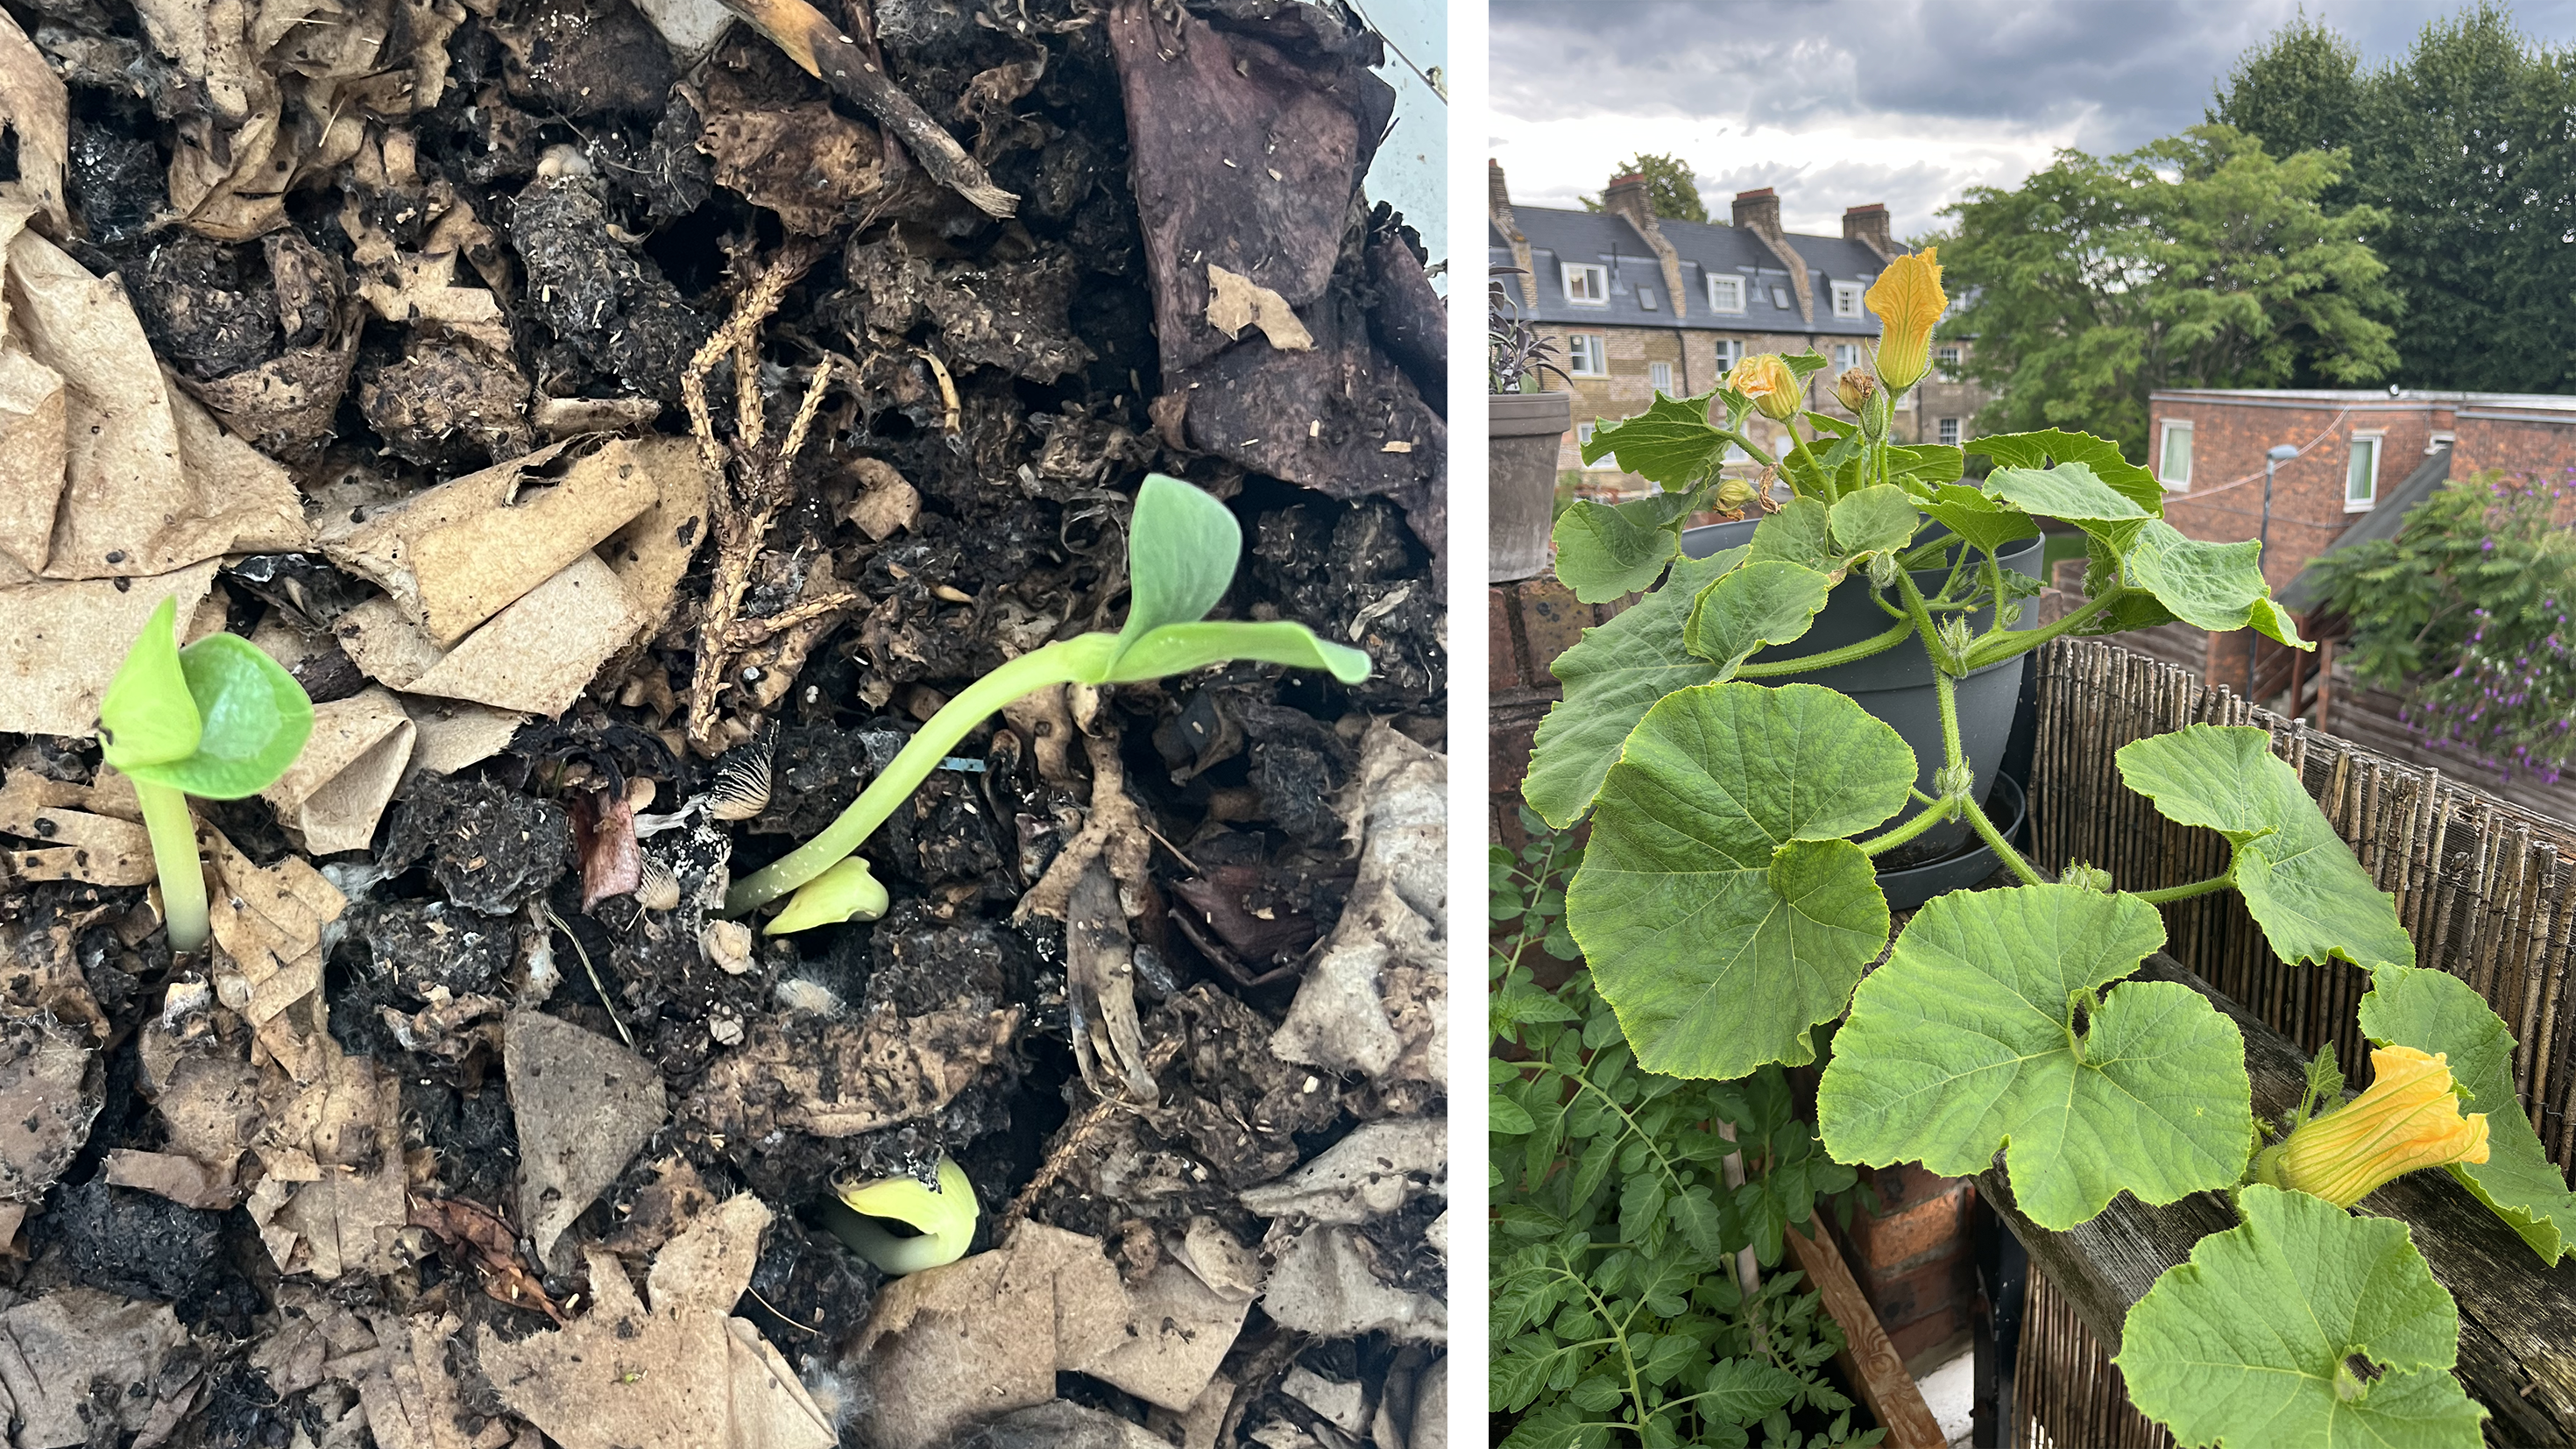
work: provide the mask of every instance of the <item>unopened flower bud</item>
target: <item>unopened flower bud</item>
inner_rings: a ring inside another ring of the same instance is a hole
[[[1955,765],[1943,765],[1935,771],[1935,793],[1938,798],[1968,798],[1973,790],[1974,776],[1972,767],[1963,762]]]
[[[1776,354],[1764,353],[1746,357],[1728,373],[1727,384],[1753,402],[1757,410],[1774,421],[1784,423],[1795,417],[1800,410],[1802,399],[1800,386],[1783,359]]]
[[[1870,582],[1875,589],[1885,590],[1896,588],[1900,570],[1893,555],[1885,552],[1872,555],[1867,565]]]
[[[1740,511],[1754,500],[1756,492],[1752,484],[1744,479],[1729,479],[1722,483],[1716,494],[1716,501],[1719,507],[1728,511]]]
[[[2069,864],[2061,874],[2059,883],[2105,894],[2115,893],[2115,886],[2111,874],[2106,870],[2081,862],[2074,862]]]
[[[1966,619],[1962,615],[1950,614],[1939,620],[1935,627],[1936,636],[1942,648],[1954,663],[1963,657],[1971,645],[1973,636]]]
[[[1878,391],[1876,379],[1865,369],[1856,366],[1843,372],[1835,382],[1835,396],[1844,408],[1858,417]]]

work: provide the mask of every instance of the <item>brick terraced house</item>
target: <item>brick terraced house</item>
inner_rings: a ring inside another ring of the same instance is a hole
[[[1489,259],[1494,266],[1522,269],[1507,290],[1557,348],[1574,387],[1576,426],[1561,445],[1560,472],[1584,469],[1579,450],[1596,423],[1642,412],[1658,391],[1677,398],[1707,391],[1724,370],[1751,353],[1818,351],[1832,366],[1809,381],[1809,408],[1848,417],[1831,396],[1832,377],[1863,362],[1880,326],[1862,298],[1884,265],[1907,251],[1893,242],[1884,204],[1848,207],[1839,238],[1784,233],[1779,198],[1771,188],[1739,193],[1733,202],[1733,226],[1656,218],[1642,176],[1619,177],[1605,192],[1602,212],[1512,206],[1503,170],[1489,165]],[[1910,394],[1895,416],[1894,433],[1903,441],[1958,442],[1990,395],[1956,377],[1968,343],[1943,339],[1935,343],[1936,370]],[[1618,491],[1644,490],[1605,457],[1585,483]],[[1750,425],[1766,448],[1775,444],[1780,428],[1757,416]]]

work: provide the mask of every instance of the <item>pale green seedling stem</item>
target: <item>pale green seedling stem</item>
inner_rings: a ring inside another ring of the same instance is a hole
[[[1085,672],[1076,663],[1082,653],[1097,652],[1099,644],[1085,644],[1086,637],[1048,644],[1011,660],[967,686],[932,715],[885,769],[840,816],[810,841],[731,887],[726,900],[727,915],[739,916],[795,890],[855,851],[978,724],[1004,707],[1037,690],[1080,680]]]
[[[169,942],[173,952],[185,954],[203,950],[210,936],[208,907],[194,824],[182,790],[137,780],[133,784],[148,833],[163,894],[163,905]]]

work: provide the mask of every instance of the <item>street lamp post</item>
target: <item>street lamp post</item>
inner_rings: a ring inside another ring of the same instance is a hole
[[[2258,568],[2263,567],[2262,553],[2268,552],[2268,535],[2271,512],[2274,475],[2280,463],[2298,458],[2301,450],[2296,445],[2282,444],[2271,447],[2267,452],[2258,553]],[[2259,636],[2249,628],[2245,695],[2249,703],[2254,702],[2255,666]]]

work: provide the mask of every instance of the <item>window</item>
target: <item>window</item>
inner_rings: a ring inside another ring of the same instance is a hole
[[[1606,267],[1599,265],[1565,263],[1561,265],[1566,301],[1580,305],[1606,306],[1608,302],[1608,283]]]
[[[1947,346],[1936,349],[1936,359],[1940,381],[1955,382],[1959,380],[1962,357],[1962,350],[1955,346]]]
[[[1770,290],[1772,301],[1775,309],[1786,311],[1794,308],[1790,291],[1785,287],[1775,285]]]
[[[1743,343],[1738,339],[1721,338],[1714,342],[1714,361],[1717,369],[1722,372],[1732,368],[1743,356]]]
[[[1654,362],[1649,365],[1650,383],[1655,391],[1671,396],[1673,384],[1671,364],[1663,362]]]
[[[2455,434],[2448,432],[2437,432],[2429,435],[2425,451],[2427,455],[2455,445]]]
[[[1860,366],[1860,348],[1855,344],[1835,344],[1832,349],[1833,366],[1837,373]]]
[[[2346,512],[2370,510],[2375,504],[2376,480],[2383,435],[2376,433],[2356,433],[2353,437],[2347,470],[2345,506]]]
[[[1941,445],[1957,446],[1961,441],[1963,429],[1961,419],[1954,417],[1944,417],[1937,421],[1937,440]]]
[[[1567,336],[1566,352],[1569,374],[1580,376],[1607,376],[1606,353],[1606,338],[1599,334],[1576,334]]]
[[[1637,290],[1637,296],[1641,309],[1650,311],[1657,310],[1656,292],[1652,287],[1640,286]]]
[[[1858,282],[1834,282],[1832,286],[1832,299],[1833,313],[1836,317],[1856,319],[1862,315],[1864,288]]]
[[[1741,314],[1746,310],[1744,278],[1738,276],[1710,275],[1706,278],[1710,308],[1714,313]]]
[[[1576,424],[1576,429],[1579,445],[1589,446],[1593,439],[1597,424],[1589,422]]]
[[[2189,421],[2167,420],[2162,427],[2158,474],[2159,481],[2169,491],[2187,491],[2191,480],[2193,424]]]

